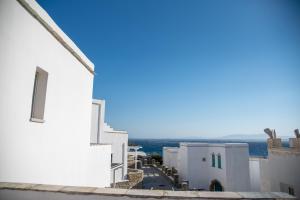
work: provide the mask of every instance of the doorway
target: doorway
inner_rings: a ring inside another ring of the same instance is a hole
[[[211,180],[210,188],[209,186],[210,191],[224,191],[222,184],[217,180],[213,180],[212,182]]]

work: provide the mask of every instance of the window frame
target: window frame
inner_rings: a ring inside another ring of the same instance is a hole
[[[222,169],[222,160],[220,152],[217,156],[217,159],[218,165],[216,166],[220,169]]]
[[[211,160],[212,158],[212,167],[213,167],[217,166],[215,164],[215,153],[212,153]]]
[[[39,67],[36,67],[35,75],[34,78],[34,82],[32,98],[31,106],[30,121],[32,122],[43,123],[45,122],[44,117],[47,92],[48,76],[48,72]],[[39,102],[42,105],[38,105]],[[42,111],[40,110],[38,109],[42,109]],[[42,107],[37,107],[40,106]],[[40,113],[37,112],[39,111]]]

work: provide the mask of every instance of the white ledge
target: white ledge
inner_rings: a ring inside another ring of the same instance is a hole
[[[30,120],[31,122],[44,123],[45,121],[46,120],[35,118],[30,118]]]
[[[51,185],[40,184],[22,183],[14,183],[0,182],[0,192],[6,190],[19,190],[22,192],[26,191],[45,192],[53,192],[53,196],[56,193],[63,193],[75,195],[80,195],[81,198],[85,198],[81,195],[97,195],[99,198],[106,199],[105,196],[111,196],[126,197],[126,199],[133,198],[146,199],[144,198],[173,199],[189,199],[193,198],[202,199],[296,199],[295,197],[285,193],[279,192],[217,192],[195,191],[182,191],[160,190],[148,190],[124,189],[108,188],[86,187]]]
[[[112,134],[128,134],[126,131],[118,130],[107,131],[105,130],[104,132]]]

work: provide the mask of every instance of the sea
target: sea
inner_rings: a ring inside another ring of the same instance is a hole
[[[261,157],[266,157],[268,156],[267,145],[266,141],[243,140],[232,140],[202,139],[129,139],[129,144],[133,144],[137,145],[142,146],[141,152],[142,151],[149,155],[157,154],[162,155],[162,148],[165,147],[179,147],[179,143],[182,142],[194,142],[215,143],[248,143],[249,147],[249,154],[250,156]],[[283,140],[282,144],[284,147],[288,147],[288,142]]]

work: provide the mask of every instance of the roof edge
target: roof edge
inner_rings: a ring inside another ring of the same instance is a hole
[[[48,14],[36,1],[32,0],[17,0],[21,5],[23,7],[45,28],[53,37],[79,61],[88,71],[94,75],[94,65],[84,54],[76,45],[59,27],[52,19]]]
[[[250,146],[246,143],[205,143],[189,142],[180,142],[180,146],[193,147],[222,147],[226,148],[231,147],[246,147]]]

